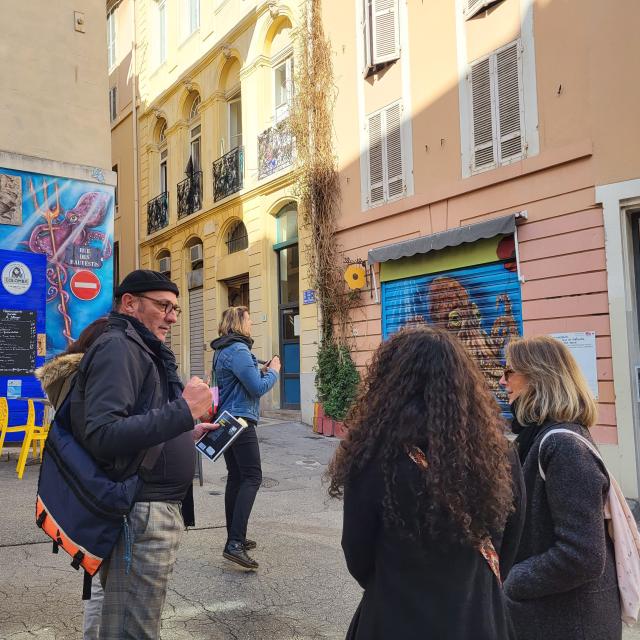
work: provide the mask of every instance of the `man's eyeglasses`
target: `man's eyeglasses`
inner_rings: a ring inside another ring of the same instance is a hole
[[[143,294],[136,294],[135,293],[136,297],[144,298],[154,303],[158,308],[162,309],[165,315],[169,315],[173,310],[178,318],[181,313],[181,308],[168,301],[161,301]]]
[[[515,372],[513,369],[509,368],[505,368],[503,374],[505,381],[507,381],[508,382],[511,375],[515,373]]]

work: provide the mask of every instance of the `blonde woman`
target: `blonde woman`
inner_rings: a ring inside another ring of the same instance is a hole
[[[549,337],[537,337],[511,341],[506,352],[506,368],[500,382],[507,392],[514,416],[513,428],[523,468],[527,497],[526,522],[516,561],[504,585],[505,593],[518,640],[570,640],[621,640],[620,607],[613,546],[604,526],[603,507],[609,488],[609,479],[604,467],[583,442],[567,432],[552,434],[541,443],[546,433],[563,427],[592,441],[589,430],[597,421],[597,406],[573,356],[563,344]],[[545,475],[544,480],[539,471],[539,462]]]
[[[250,424],[224,454],[228,472],[225,494],[225,510],[228,539],[223,552],[225,558],[248,569],[258,569],[258,563],[246,553],[257,546],[255,542],[246,538],[248,522],[254,502],[262,481],[261,461],[256,429],[259,416],[259,399],[275,385],[280,369],[280,359],[275,355],[262,369],[252,352],[251,321],[248,307],[229,307],[223,312],[219,326],[219,337],[210,343],[214,351],[213,366],[220,396],[218,414],[227,411],[234,416],[243,418]]]

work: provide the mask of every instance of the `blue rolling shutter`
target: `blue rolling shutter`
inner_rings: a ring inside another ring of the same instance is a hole
[[[446,329],[458,337],[481,368],[505,415],[509,414],[506,395],[498,383],[504,367],[504,348],[509,338],[522,334],[522,306],[520,288],[517,273],[509,268],[513,263],[498,262],[382,283],[382,331],[385,339],[405,325],[433,324]]]

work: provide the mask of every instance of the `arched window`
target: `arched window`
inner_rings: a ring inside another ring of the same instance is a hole
[[[171,258],[169,250],[164,250],[159,253],[157,257],[157,267],[158,271],[170,278],[171,276]]]
[[[227,234],[227,238],[226,243],[228,251],[228,255],[248,248],[248,236],[246,228],[242,221],[238,221],[232,226]]]
[[[195,118],[199,115],[199,108],[201,103],[201,99],[199,95],[197,95],[193,100],[190,110],[189,119],[191,120]]]
[[[166,140],[166,136],[167,124],[165,120],[163,120],[160,126],[158,136],[158,140],[160,144],[164,143]]]

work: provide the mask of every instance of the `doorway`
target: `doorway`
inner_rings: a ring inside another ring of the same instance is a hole
[[[281,392],[281,409],[300,410],[300,343],[299,274],[299,251],[297,227],[297,209],[295,203],[284,207],[276,217],[277,231],[277,243],[273,246],[277,254],[278,270],[278,306],[280,354],[282,365],[280,378]]]

